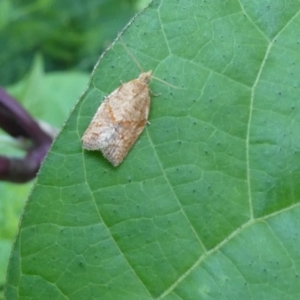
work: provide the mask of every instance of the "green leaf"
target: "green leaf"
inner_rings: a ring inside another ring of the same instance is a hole
[[[24,202],[28,195],[32,184],[19,185],[0,182],[0,192],[1,196],[0,207],[0,299],[4,299],[1,292],[4,286],[7,268],[9,258],[12,248],[16,233],[18,229],[18,224],[20,215],[24,206]]]
[[[295,0],[259,1],[156,1],[137,18],[123,34],[122,40],[145,71],[152,69],[154,75],[179,88],[175,88],[153,79],[150,85],[151,90],[161,95],[152,99],[149,124],[122,164],[114,169],[99,152],[82,151],[80,139],[101,101],[123,82],[136,78],[141,71],[118,41],[102,58],[94,71],[90,85],[54,144],[43,166],[24,213],[19,234],[10,263],[6,295],[8,299],[218,299],[298,299],[300,295],[299,273],[300,187],[300,114],[299,110],[300,56],[299,48],[300,2]]]

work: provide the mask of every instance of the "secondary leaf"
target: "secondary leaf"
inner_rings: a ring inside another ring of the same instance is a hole
[[[152,69],[155,76],[181,88],[177,90],[153,79],[150,87],[160,97],[152,97],[152,106],[148,126],[124,162],[117,168],[112,167],[100,154],[83,151],[80,142],[81,136],[103,98],[123,82],[137,77],[140,71],[119,41],[102,57],[96,67],[89,87],[56,141],[44,164],[25,211],[18,238],[11,261],[6,294],[7,298],[72,299],[261,299],[299,299],[300,287],[298,280],[300,255],[298,250],[300,222],[299,196],[300,142],[298,95],[300,76],[298,71],[300,60],[298,37],[300,2],[295,0],[281,1],[163,1],[156,1],[141,15],[137,17],[123,34],[123,41],[146,71]]]

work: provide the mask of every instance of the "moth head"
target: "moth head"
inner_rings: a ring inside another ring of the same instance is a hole
[[[146,84],[149,84],[151,80],[152,74],[152,70],[151,70],[147,72],[143,72],[139,75],[138,79]]]

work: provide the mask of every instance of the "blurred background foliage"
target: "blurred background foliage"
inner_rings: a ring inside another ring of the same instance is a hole
[[[20,80],[27,72],[32,64],[35,52],[40,52],[44,56],[45,71],[73,69],[90,72],[102,51],[114,40],[117,32],[121,30],[134,14],[145,6],[150,1],[140,0],[91,0],[87,1],[81,0],[0,0],[0,44],[2,48],[0,56],[0,85],[7,85]]]
[[[150,1],[148,0],[17,0],[0,0],[0,84],[26,108],[28,112],[38,119],[60,129],[74,105],[87,86],[90,73],[104,49],[115,39],[117,34],[137,12],[143,9]],[[0,299],[4,299],[3,295],[7,265],[14,239],[18,229],[19,219],[33,182],[21,185],[0,182]],[[16,148],[14,142],[4,133],[0,131],[0,154],[23,156],[24,152]]]

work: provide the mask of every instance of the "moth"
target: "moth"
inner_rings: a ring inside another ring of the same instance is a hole
[[[82,137],[82,146],[87,150],[100,150],[108,161],[114,166],[118,166],[124,159],[144,129],[148,121],[148,117],[150,108],[150,91],[148,85],[151,81],[152,71],[143,72],[135,79],[123,84],[106,97],[98,109]]]

